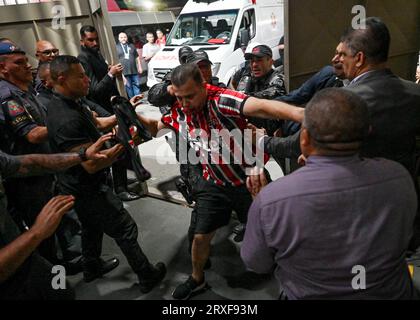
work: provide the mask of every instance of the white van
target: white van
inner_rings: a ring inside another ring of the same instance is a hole
[[[273,59],[279,59],[279,53],[277,46],[284,33],[284,0],[188,0],[167,39],[166,46],[153,57],[149,64],[148,80],[147,85],[150,87],[161,81],[165,75],[179,64],[178,57],[179,48],[185,45],[190,46],[193,50],[202,49],[208,53],[210,59],[213,63],[213,75],[219,77],[221,82],[228,83],[236,68],[244,61],[242,47],[246,47],[249,42],[257,42],[265,44],[271,47],[273,51]]]

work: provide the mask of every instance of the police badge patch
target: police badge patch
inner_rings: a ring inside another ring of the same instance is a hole
[[[18,103],[14,100],[9,100],[7,104],[10,116],[15,117],[13,116],[21,115],[19,114],[25,113],[25,109]]]

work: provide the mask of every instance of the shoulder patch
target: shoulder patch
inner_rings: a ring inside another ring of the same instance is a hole
[[[20,114],[25,113],[25,111],[24,107],[15,100],[11,100],[7,102],[7,106],[9,111],[10,116],[16,116]]]

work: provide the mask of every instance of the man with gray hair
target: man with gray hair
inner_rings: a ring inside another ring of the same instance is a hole
[[[306,166],[285,177],[270,184],[257,194],[265,183],[263,174],[251,176],[247,182],[250,192],[256,197],[249,211],[247,229],[241,250],[241,255],[247,267],[258,273],[269,273],[274,267],[276,276],[282,288],[281,297],[291,299],[411,299],[417,296],[411,280],[405,258],[405,253],[410,240],[417,205],[415,190],[409,173],[398,163],[384,159],[362,159],[359,153],[369,129],[368,109],[364,101],[353,93],[335,88],[328,88],[319,92],[306,107],[300,138],[301,151],[307,159]]]
[[[379,18],[370,17],[365,20],[366,29],[355,29],[349,28],[342,36],[332,63],[338,62],[342,63],[345,77],[352,82],[344,89],[353,92],[366,101],[372,128],[368,138],[362,147],[361,154],[367,157],[382,157],[399,162],[410,172],[417,189],[418,196],[420,195],[415,166],[416,160],[416,135],[420,135],[420,90],[415,83],[397,77],[387,66],[391,37],[387,26]],[[418,213],[415,223],[415,229],[414,236],[410,245],[410,250],[414,251],[420,244],[420,214]]]

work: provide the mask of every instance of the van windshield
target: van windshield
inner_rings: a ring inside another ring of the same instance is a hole
[[[223,10],[225,11],[201,12],[181,15],[177,21],[168,38],[166,45],[173,45],[177,46],[184,45],[200,45],[229,44],[231,40],[233,30],[238,13],[238,10]]]

